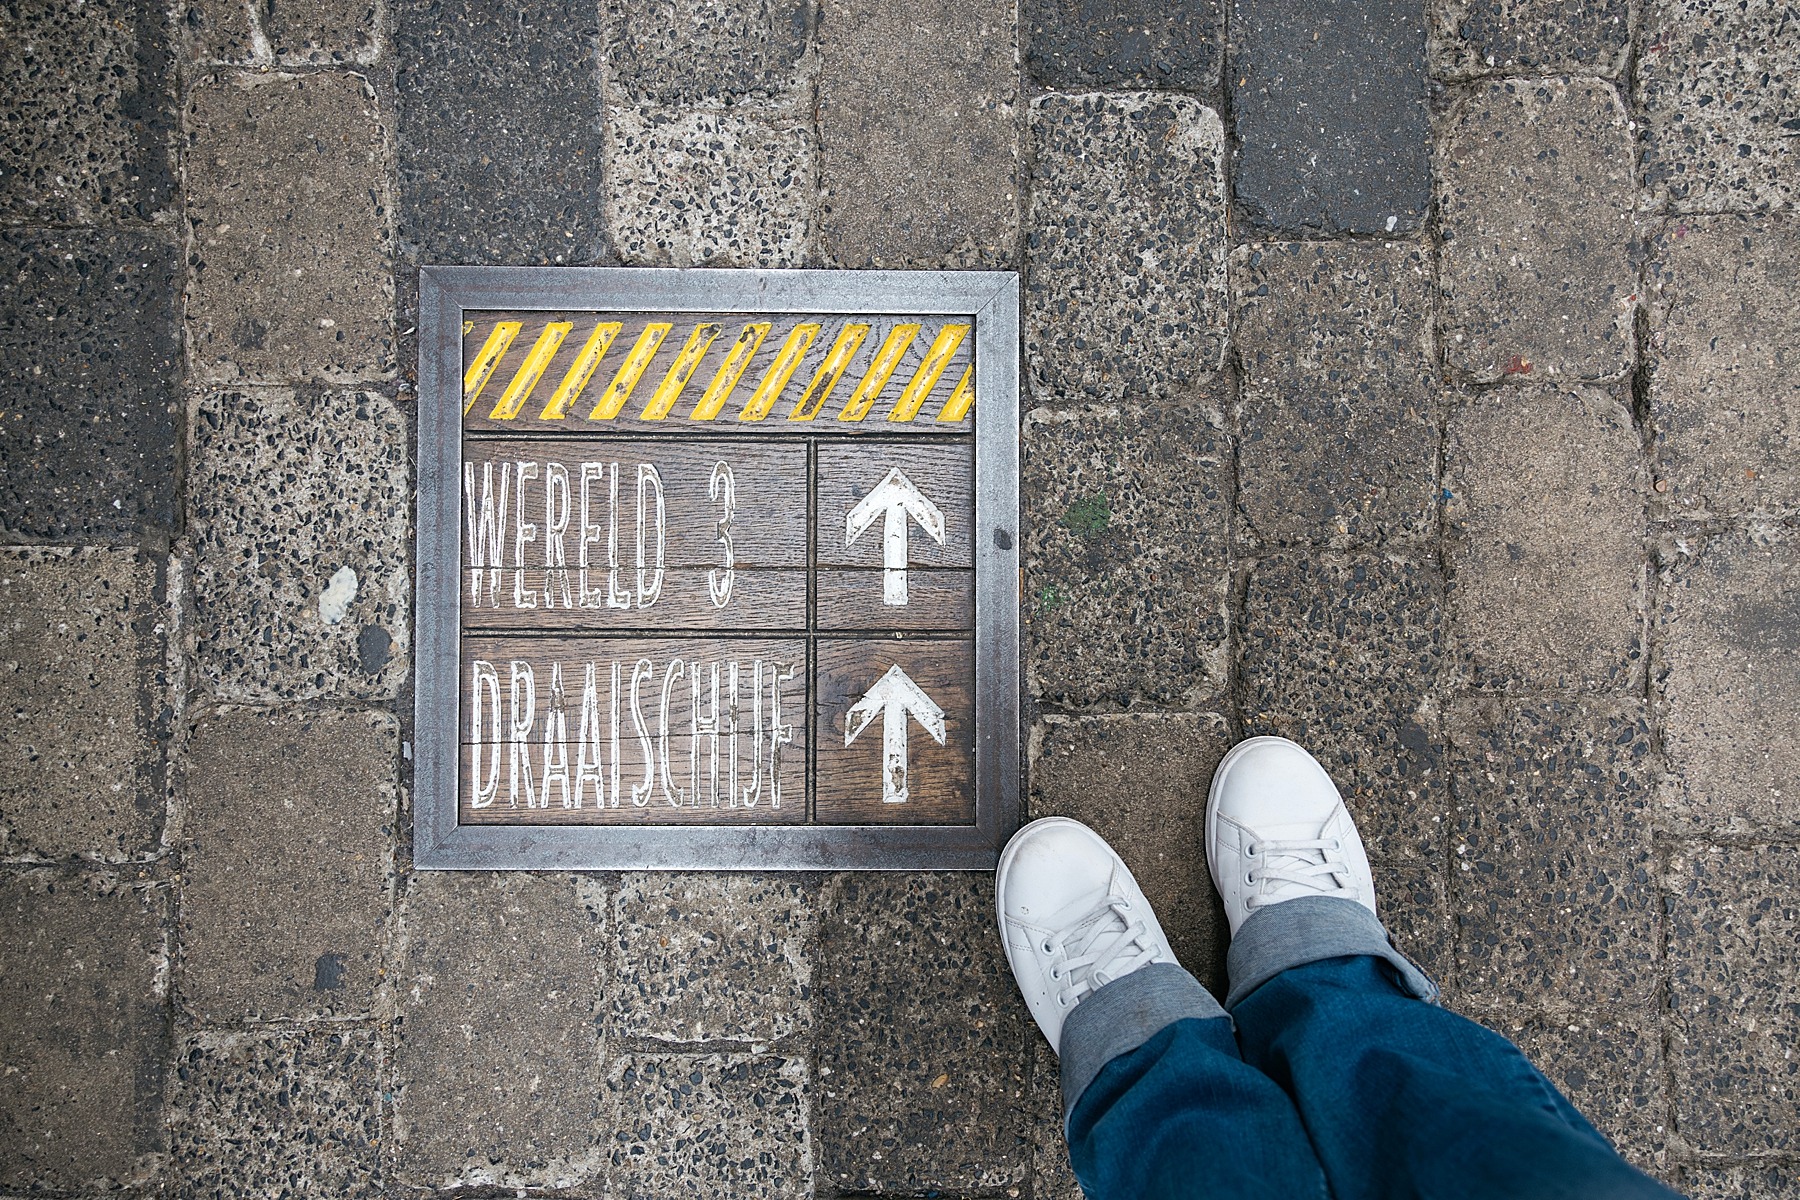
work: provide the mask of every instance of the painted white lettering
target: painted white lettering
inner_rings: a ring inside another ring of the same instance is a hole
[[[501,751],[501,711],[497,673],[492,663],[476,659],[471,665],[470,738],[471,807],[477,809],[486,808],[494,802],[498,788]],[[485,727],[491,735],[491,742],[484,734],[483,711],[488,714]],[[488,759],[484,773],[484,753]]]
[[[588,662],[585,666],[582,700],[578,725],[579,748],[574,787],[574,808],[580,808],[585,790],[590,783],[595,791],[595,808],[606,808],[606,785],[601,773],[603,765],[596,663]]]
[[[621,587],[620,576],[621,572],[619,548],[619,475],[618,462],[610,463],[610,512],[608,542],[608,558],[609,566],[607,600],[608,607],[619,609],[628,609],[632,606],[630,593]]]
[[[692,671],[692,700],[690,730],[690,779],[693,802],[697,807],[702,806],[700,782],[700,744],[704,737],[709,744],[710,780],[705,807],[718,808],[720,712],[719,693],[720,674],[719,663],[711,663],[710,678],[711,715],[703,720],[701,716],[701,674],[697,666]]]
[[[610,727],[610,807],[619,808],[621,800],[620,717],[621,683],[621,666],[615,661],[611,664]]]
[[[572,794],[567,747],[567,727],[561,665],[558,661],[551,666],[550,706],[545,715],[541,780],[537,806],[548,809],[553,786],[559,791],[560,806],[565,809],[577,807],[576,799]]]
[[[504,556],[503,531],[506,525],[512,463],[502,463],[497,499],[493,476],[493,462],[483,463],[479,507],[476,500],[475,463],[464,463],[465,502],[470,554],[470,598],[472,607],[481,607],[482,571],[487,570],[487,607],[499,607],[497,593]]]
[[[781,779],[782,747],[792,745],[794,732],[792,724],[783,724],[781,718],[782,685],[798,678],[801,668],[797,665],[775,664],[772,671],[769,772],[771,784],[771,808],[780,809],[782,802]]]
[[[644,609],[653,605],[659,597],[663,585],[666,537],[666,513],[663,484],[659,471],[654,464],[642,463],[637,466],[637,606]],[[647,487],[654,492],[656,509],[655,524],[655,569],[647,575],[646,562],[647,509],[646,494]]]
[[[751,676],[751,752],[749,760],[750,776],[749,782],[737,796],[745,808],[755,808],[761,797],[762,781],[761,766],[763,661],[759,658],[753,660]],[[732,759],[734,782],[736,777],[736,743],[734,738]]]
[[[537,608],[535,592],[525,589],[525,543],[537,540],[537,524],[524,521],[526,483],[539,477],[539,465],[535,462],[518,462],[516,470],[514,580],[513,600],[515,608]]]
[[[716,539],[722,547],[723,569],[714,568],[708,572],[708,589],[714,607],[724,608],[731,598],[735,572],[734,565],[733,529],[735,514],[735,480],[728,463],[720,459],[713,467],[709,483],[709,499],[722,504],[722,516],[718,522]]]
[[[545,464],[545,512],[544,551],[546,574],[544,588],[544,603],[546,608],[556,607],[558,595],[564,608],[573,608],[565,543],[571,512],[570,482],[566,466],[562,462],[550,461]]]
[[[604,602],[600,590],[589,588],[589,573],[590,567],[589,546],[600,544],[602,527],[590,521],[590,482],[605,480],[605,465],[597,462],[583,462],[580,467],[579,482],[578,594],[580,605],[585,608],[599,608]]]
[[[536,807],[536,796],[532,773],[530,733],[535,721],[535,677],[531,663],[521,660],[512,660],[509,685],[509,730],[510,764],[509,806],[517,807],[521,791],[521,776],[526,808]]]
[[[652,737],[643,717],[639,696],[640,680],[654,680],[654,666],[649,659],[641,659],[634,665],[631,683],[631,713],[640,744],[644,770],[644,782],[640,785],[634,784],[631,789],[632,805],[639,807],[647,805],[654,789],[656,774]]]
[[[677,786],[671,789],[674,779],[669,760],[669,747],[671,695],[674,683],[685,674],[683,659],[674,658],[667,669],[661,691],[660,723],[658,741],[658,752],[661,771],[663,797],[668,804],[674,807],[682,807],[688,794]]]

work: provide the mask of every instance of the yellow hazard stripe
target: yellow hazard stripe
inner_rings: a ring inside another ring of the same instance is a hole
[[[519,413],[565,338],[573,327],[572,322],[553,322],[547,324],[499,400],[489,415],[493,420],[511,420]]]
[[[523,327],[519,321],[501,321],[491,331],[465,373],[464,383],[465,415],[470,411],[514,339]]]
[[[921,328],[917,323],[896,325],[885,339],[864,379],[845,404],[837,419],[844,421],[861,421],[875,403]]]
[[[669,322],[652,322],[647,325],[634,344],[621,368],[589,415],[589,420],[609,420],[617,417],[673,325]]]
[[[868,324],[847,324],[842,329],[829,353],[787,418],[790,421],[811,421],[825,404],[870,329]]]
[[[692,420],[707,421],[716,418],[727,402],[770,329],[771,323],[753,323],[745,327],[690,416]]]
[[[704,323],[697,326],[687,339],[685,345],[642,413],[644,420],[663,420],[673,407],[713,342],[718,337],[722,327],[715,323]]]
[[[967,414],[974,398],[973,377],[973,367],[971,363],[965,370],[958,384],[936,419],[939,422],[960,422]]]
[[[785,389],[821,328],[818,323],[804,323],[797,326],[789,333],[776,357],[754,393],[739,414],[739,421],[760,421],[768,416],[775,402]]]
[[[904,390],[887,418],[891,422],[910,422],[915,418],[926,400],[934,389],[969,331],[970,326],[966,324],[947,324],[938,333],[928,351],[925,359]]]
[[[462,321],[462,335],[465,339],[475,328],[475,322],[467,320]]]
[[[621,322],[601,322],[596,325],[541,414],[539,419],[550,420],[564,419],[592,378],[605,354],[622,329]]]

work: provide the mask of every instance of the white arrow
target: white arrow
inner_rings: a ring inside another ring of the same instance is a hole
[[[904,804],[909,798],[909,778],[907,740],[907,720],[909,712],[940,746],[946,742],[945,714],[898,665],[892,667],[849,709],[846,720],[845,746],[849,747],[879,713],[883,720],[883,802]]]
[[[941,510],[921,493],[899,468],[893,468],[875,488],[849,511],[846,523],[847,544],[852,546],[879,516],[885,516],[883,545],[884,605],[907,605],[908,514],[940,545],[945,541],[945,518]]]

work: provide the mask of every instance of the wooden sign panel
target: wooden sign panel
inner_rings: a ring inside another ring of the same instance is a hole
[[[415,861],[422,867],[990,868],[1017,812],[1017,282],[1011,274],[866,273],[427,268],[421,278],[419,598]]]

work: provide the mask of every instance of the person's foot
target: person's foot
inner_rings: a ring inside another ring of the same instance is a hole
[[[1224,905],[1232,935],[1256,909],[1300,897],[1327,896],[1352,900],[1375,912],[1376,904],[1372,876],[1362,841],[1336,787],[1320,763],[1299,745],[1282,737],[1266,736],[1244,740],[1227,753],[1213,776],[1207,810],[1206,847],[1211,873]]]
[[[1056,1050],[1067,1014],[1096,989],[1155,962],[1176,963],[1160,924],[1128,868],[1104,840],[1080,822],[1052,816],[1035,821],[1018,831],[1006,846],[997,868],[995,886],[1001,938],[1016,980],[1039,1027]]]

